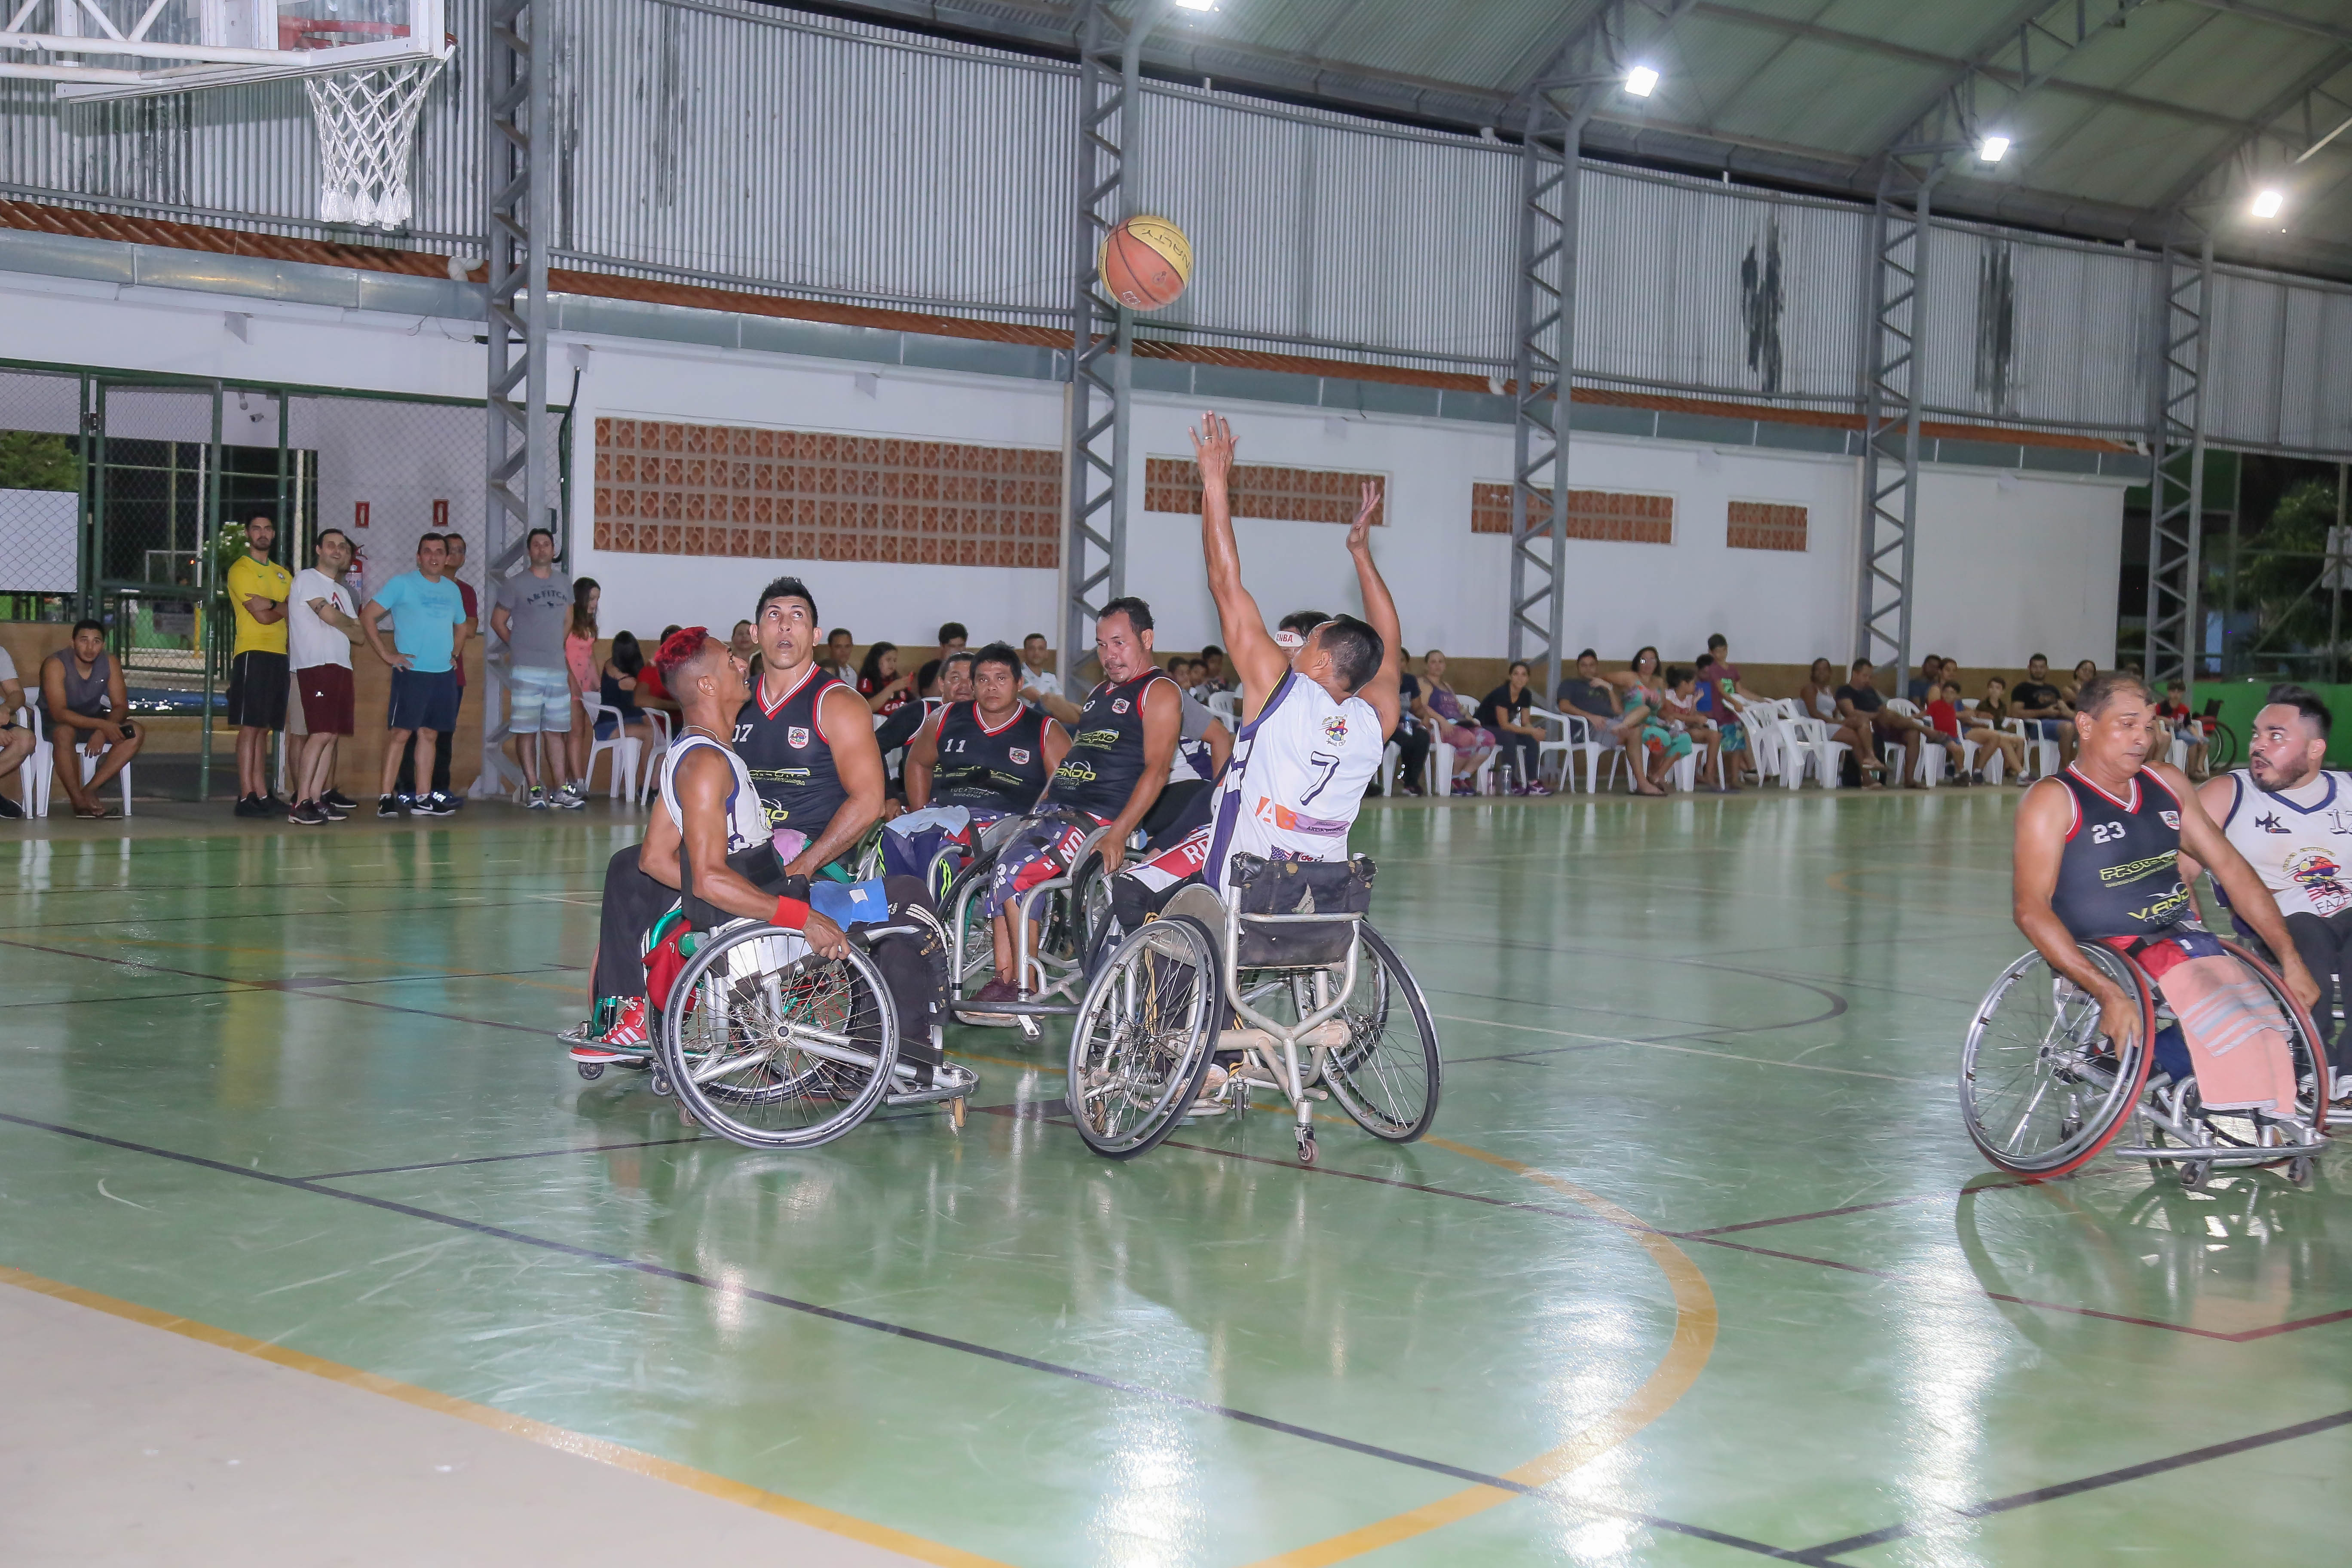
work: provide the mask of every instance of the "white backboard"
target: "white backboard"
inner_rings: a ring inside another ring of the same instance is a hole
[[[269,79],[342,72],[425,58],[446,58],[453,46],[445,29],[444,0],[0,0],[0,76],[53,80],[60,100],[113,99]]]

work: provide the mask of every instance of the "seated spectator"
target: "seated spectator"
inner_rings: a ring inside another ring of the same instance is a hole
[[[1801,688],[1800,700],[1807,713],[1827,725],[1829,740],[1847,745],[1848,754],[1860,771],[1861,781],[1865,788],[1882,787],[1885,770],[1878,756],[1872,728],[1866,721],[1849,720],[1838,699],[1843,689],[1836,683],[1830,659],[1821,657],[1812,661],[1807,679]]]
[[[1041,707],[1045,698],[1060,698],[1061,689],[1058,674],[1049,667],[1049,651],[1046,638],[1043,633],[1033,632],[1024,638],[1022,648],[1021,699],[1028,706]]]
[[[969,640],[968,628],[961,622],[950,621],[941,625],[938,632],[937,645],[940,655],[965,648]]]
[[[1196,698],[1204,700],[1211,693],[1206,687],[1206,663],[1202,658],[1194,657],[1187,661],[1187,686]]]
[[[1192,661],[1184,656],[1175,654],[1167,660],[1166,668],[1169,674],[1184,691],[1192,692],[1196,683],[1192,673]]]
[[[656,709],[676,716],[680,713],[679,704],[672,698],[663,684],[657,665],[650,659],[644,659],[635,677],[635,699],[639,709]],[[675,624],[665,628],[656,643],[656,648],[681,627]]]
[[[2207,773],[2207,751],[2202,724],[2192,713],[2189,706],[2187,687],[2181,680],[2168,681],[2164,701],[2158,704],[2158,711],[2164,740],[2164,756],[2168,760],[2170,742],[2176,738],[2187,741],[2186,772],[2192,780],[2201,780]]]
[[[1533,702],[1528,688],[1531,671],[1527,661],[1516,660],[1510,664],[1505,683],[1487,694],[1477,708],[1478,723],[1496,736],[1502,759],[1511,768],[1515,782],[1511,793],[1521,795],[1546,795],[1550,793],[1538,780],[1539,744],[1549,734],[1528,710]]]
[[[740,620],[733,626],[729,648],[732,656],[744,661],[747,667],[759,657],[759,648],[752,623],[748,620]]]
[[[1496,749],[1496,737],[1489,731],[1470,725],[1462,700],[1444,679],[1448,661],[1442,651],[1433,648],[1423,656],[1422,700],[1434,739],[1454,748],[1454,775],[1449,784],[1452,795],[1465,795],[1475,794],[1475,777],[1478,765]]]
[[[1940,657],[1930,654],[1922,658],[1918,667],[1918,673],[1907,681],[1905,695],[1916,706],[1923,708],[1928,700],[1927,689],[1930,686],[1945,683],[1944,661]]]
[[[1841,724],[1834,695],[1837,685],[1831,660],[1826,658],[1818,658],[1811,662],[1807,679],[1801,686],[1798,700],[1807,716],[1831,724],[1833,729]]]
[[[855,689],[872,712],[887,716],[914,699],[915,675],[900,673],[897,645],[884,641],[870,646],[857,675]]]
[[[827,634],[826,650],[820,662],[822,668],[855,690],[858,677],[858,668],[853,658],[855,645],[853,633],[848,627],[835,627]]]
[[[2095,662],[2086,658],[2079,662],[2074,668],[2070,684],[2065,689],[2065,699],[2070,708],[2077,707],[2079,695],[2083,689],[2097,678],[2098,670]]]
[[[1657,756],[1650,731],[1654,727],[1661,737],[1671,734],[1661,721],[1664,689],[1658,678],[1659,663],[1655,647],[1645,647],[1637,652],[1625,672],[1612,672],[1606,678],[1617,688],[1626,731],[1641,743],[1633,773],[1637,793],[1654,795],[1665,793],[1655,778]]]
[[[1411,655],[1400,647],[1400,716],[1398,727],[1391,739],[1400,750],[1394,784],[1399,794],[1423,795],[1423,782],[1426,761],[1432,743],[1432,730],[1418,679],[1409,672]]]
[[[1231,692],[1238,689],[1237,684],[1225,670],[1223,651],[1214,644],[1203,648],[1201,656],[1204,668],[1206,690],[1198,694],[1204,698],[1211,692]]]
[[[1972,710],[1958,708],[1959,687],[1948,682],[1937,685],[1937,701],[1928,706],[1931,721],[1941,733],[1973,743],[1980,755],[1977,766],[1968,774],[1970,783],[1984,783],[1983,758],[1997,752],[2003,759],[2005,779],[2021,783],[2024,772],[2023,740],[1999,728],[1996,720],[1985,715],[1983,703]],[[1942,663],[1947,674],[1952,669],[1951,660]],[[2000,684],[1997,679],[1988,686],[1998,689]],[[1958,748],[1952,748],[1956,755],[1964,754]]]
[[[77,816],[101,821],[121,815],[102,805],[102,790],[136,754],[144,739],[130,722],[127,692],[121,668],[106,650],[103,624],[87,617],[75,625],[68,646],[49,655],[42,666],[42,704],[47,714],[57,782],[66,790]],[[89,784],[82,782],[78,744],[101,758]]]
[[[1840,687],[1835,694],[1840,713],[1850,729],[1874,742],[1854,753],[1858,759],[1879,756],[1877,742],[1899,746],[1902,753],[1899,777],[1906,787],[1918,787],[1917,759],[1921,746],[1931,742],[1933,732],[1924,721],[1889,709],[1871,680],[1875,668],[1866,658],[1853,661],[1850,684]]]
[[[16,666],[5,647],[0,647],[0,785],[16,778],[20,768],[34,751],[35,743],[30,729],[15,722],[18,710],[26,704]],[[29,816],[29,802],[23,805],[0,793],[0,819],[18,819]]]
[[[1589,647],[1578,655],[1571,674],[1563,678],[1556,693],[1556,703],[1563,715],[1587,719],[1592,741],[1604,744],[1624,742],[1626,725],[1615,686],[1599,675],[1597,651]]]
[[[1660,760],[1665,764],[1654,777],[1663,787],[1671,776],[1672,763],[1685,753],[1697,752],[1696,779],[1715,781],[1705,786],[1717,793],[1736,793],[1736,786],[1724,778],[1720,731],[1697,710],[1699,672],[1688,667],[1671,667],[1666,672],[1659,719],[1670,736],[1683,740],[1679,748],[1668,742]]]
[[[654,727],[640,709],[640,694],[647,666],[637,639],[625,630],[615,633],[609,656],[601,668],[599,701],[614,712],[599,716],[595,728],[596,740],[613,739],[616,728],[635,738],[648,750],[656,743]]]
[[[1722,771],[1718,777],[1725,785],[1736,787],[1748,776],[1748,753],[1747,730],[1729,699],[1737,681],[1711,652],[1699,658],[1694,669],[1696,712],[1718,732]]]
[[[2056,686],[2048,680],[2048,662],[2045,656],[2037,652],[2029,658],[2027,679],[2020,682],[2011,697],[2008,716],[2023,721],[2027,737],[2057,741],[2062,766],[2071,763],[2078,736],[2071,720],[2074,710]]]

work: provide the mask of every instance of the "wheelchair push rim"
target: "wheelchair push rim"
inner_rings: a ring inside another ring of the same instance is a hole
[[[1324,1058],[1322,1077],[1345,1111],[1366,1131],[1383,1140],[1402,1142],[1418,1140],[1432,1126],[1440,1099],[1442,1070],[1439,1039],[1421,989],[1385,940],[1366,922],[1357,930],[1369,963],[1360,963],[1355,985],[1345,1001],[1339,1016],[1349,1026],[1349,1040]]]
[[[674,984],[658,1037],[663,1068],[685,1112],[700,1124],[750,1148],[810,1148],[838,1137],[864,1121],[892,1086],[899,1045],[896,1011],[878,970],[864,952],[853,946],[844,960],[825,960],[810,952],[796,932],[752,923],[715,935],[701,943]]]
[[[1976,1010],[1963,1049],[1958,1084],[1964,1123],[1971,1139],[1990,1163],[2006,1173],[2042,1181],[2068,1174],[2097,1156],[2120,1131],[2136,1110],[2149,1073],[2155,1021],[2152,991],[2136,968],[2109,949],[2078,943],[2086,960],[2138,1003],[2139,1028],[2118,1059],[2097,1028],[2100,1010],[2095,999],[2057,973],[2039,952],[2028,952],[2004,969]]]
[[[1187,917],[1154,920],[1121,940],[1106,959],[1078,1009],[1070,1043],[1066,1102],[1082,1137],[1095,1152],[1115,1159],[1133,1158],[1159,1143],[1178,1123],[1201,1092],[1223,1016],[1221,972],[1216,942],[1203,924]]]

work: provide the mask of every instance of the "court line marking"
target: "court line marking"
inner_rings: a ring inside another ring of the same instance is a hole
[[[380,1395],[616,1468],[743,1506],[945,1568],[1008,1568],[998,1561],[614,1443],[129,1301],[80,1289],[0,1263],[0,1283],[255,1359],[281,1368]]]
[[[1433,1018],[1571,1039],[1697,1055],[1759,1065],[1877,1079],[1906,1084],[1939,1081],[1817,1064],[1776,1060],[1656,1040],[1643,1040],[1584,1033],[1496,1020],[1432,1013]]]
[[[1820,1568],[1837,1568],[1833,1557],[1925,1533],[1941,1533],[1943,1528],[2195,1466],[2352,1425],[2352,1409],[2283,1427],[2090,1476],[1950,1510],[1946,1518],[1905,1522],[1791,1553],[1791,1559]]]
[[[824,1321],[873,1331],[1222,1418],[1317,1444],[1473,1483],[1472,1494],[1492,1492],[1503,1498],[1534,1489],[1527,1482],[1381,1447],[1251,1412],[944,1335],[641,1260],[348,1190],[2,1111],[0,1121],[317,1195],[330,1197],[477,1235],[788,1310]],[[1683,1342],[1683,1321],[1678,1317],[1676,1346]],[[1706,1343],[1712,1346],[1712,1318],[1706,1324]]]

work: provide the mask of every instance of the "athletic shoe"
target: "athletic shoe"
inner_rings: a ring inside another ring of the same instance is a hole
[[[408,797],[391,794],[380,795],[376,815],[381,818],[394,818],[401,816],[409,809],[410,802]]]
[[[310,803],[330,822],[345,820],[350,814],[350,809],[335,806],[329,798],[323,796]]]
[[[353,812],[359,809],[359,803],[335,789],[331,789],[320,797],[319,804],[331,811]]]
[[[586,797],[577,784],[566,784],[552,795],[551,804],[561,808],[570,810],[584,809],[587,803]]]
[[[1021,1000],[1020,992],[1012,984],[999,977],[992,977],[973,997],[955,1008],[958,1017],[965,1022],[1000,1024],[1011,1023],[1012,1016],[988,1011],[988,1005]]]
[[[1539,783],[1530,783],[1520,792],[1527,795],[1536,797],[1548,797],[1553,793],[1549,787]]]
[[[261,797],[250,794],[239,797],[235,807],[235,816],[247,818],[267,816],[272,815],[268,807],[262,802]]]
[[[549,808],[550,801],[543,788],[532,785],[528,791],[523,804],[528,810],[544,810]]]
[[[296,805],[288,812],[288,821],[298,825],[313,826],[325,825],[331,818],[316,805],[306,801]]]
[[[611,1060],[621,1055],[645,1055],[650,1048],[646,1001],[642,996],[623,1000],[611,1026],[601,1036],[593,1037],[572,1048],[574,1060]],[[596,1054],[583,1057],[583,1052]]]
[[[25,818],[27,815],[24,807],[13,799],[0,795],[0,820],[14,820]]]
[[[457,808],[453,798],[439,792],[415,797],[411,807],[413,814],[432,816],[446,816],[454,814]]]
[[[1454,796],[1464,797],[1475,796],[1477,792],[1474,783],[1466,779],[1456,779],[1453,784],[1451,792]]]

